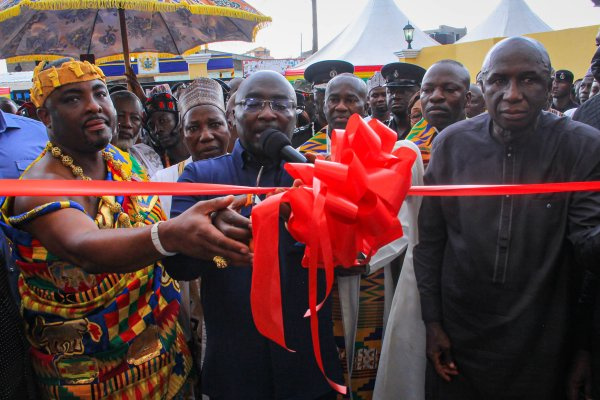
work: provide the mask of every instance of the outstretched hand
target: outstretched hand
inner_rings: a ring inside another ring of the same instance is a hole
[[[214,225],[211,216],[216,212],[227,210],[234,202],[234,196],[227,196],[199,202],[180,215],[162,224],[159,233],[161,241],[166,250],[181,253],[191,257],[207,260],[212,260],[214,256],[221,256],[228,260],[232,265],[251,265],[253,256],[248,245],[242,239],[229,236],[222,231]],[[238,229],[240,226],[234,225],[232,229]],[[234,223],[239,224],[239,220],[235,218]],[[248,221],[246,227],[250,226]]]
[[[252,227],[249,219],[241,215],[239,212],[247,203],[247,196],[244,195],[240,196],[236,196],[233,201],[228,207],[215,212],[212,217],[214,226],[227,237],[242,243],[249,245],[252,235],[251,231]]]

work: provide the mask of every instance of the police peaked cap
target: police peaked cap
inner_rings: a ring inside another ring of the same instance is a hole
[[[567,70],[559,70],[555,72],[555,76],[554,77],[556,81],[565,81],[571,83],[573,83],[574,79],[574,75],[571,71]]]
[[[425,74],[426,70],[418,65],[400,62],[388,63],[382,68],[381,72],[386,82],[385,87],[410,87],[420,85]]]
[[[354,66],[349,62],[338,60],[324,60],[312,64],[305,69],[304,74],[304,79],[315,85],[320,85],[328,83],[331,79],[340,74],[345,73],[354,73]]]

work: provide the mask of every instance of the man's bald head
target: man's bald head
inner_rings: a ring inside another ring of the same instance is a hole
[[[240,83],[239,88],[235,91],[238,101],[246,97],[247,93],[254,90],[259,86],[265,84],[271,86],[278,86],[280,89],[282,94],[290,98],[295,100],[296,98],[295,92],[292,85],[287,81],[283,75],[274,71],[259,71],[254,73]]]
[[[470,82],[470,76],[468,70],[460,63],[453,60],[443,60],[434,64],[428,69],[423,78],[420,94],[421,105],[424,119],[430,124],[440,131],[452,124],[465,118],[465,107],[470,100],[470,94],[469,90]]]
[[[457,61],[449,59],[445,59],[435,63],[428,69],[423,78],[423,83],[430,77],[440,71],[442,71],[447,74],[451,74],[456,81],[461,83],[464,87],[468,89],[470,85],[470,74],[464,65]]]
[[[329,131],[333,129],[345,129],[348,121],[351,115],[356,113],[363,117],[366,115],[368,91],[366,83],[362,80],[354,75],[348,73],[344,73],[336,76],[328,83],[325,94],[324,111],[328,125]]]
[[[551,81],[552,68],[550,58],[548,52],[541,43],[531,38],[520,36],[516,36],[507,38],[499,42],[487,53],[481,70],[482,78],[485,79],[488,74],[490,69],[498,59],[504,57],[509,54],[512,55],[523,55],[524,57],[533,58],[542,66],[547,73],[548,82]]]
[[[355,88],[359,95],[366,99],[368,95],[367,90],[367,86],[365,82],[361,79],[355,75],[348,73],[344,73],[336,76],[328,82],[325,93],[325,98],[327,98],[331,90],[337,86],[342,85],[348,84]]]
[[[494,132],[502,137],[532,130],[548,101],[552,79],[551,74],[552,69],[548,53],[540,43],[532,39],[521,37],[513,37],[502,41],[492,48],[486,57],[483,68],[483,90],[486,106],[494,124]]]

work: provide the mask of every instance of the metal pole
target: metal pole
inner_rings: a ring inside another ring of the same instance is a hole
[[[312,9],[313,31],[313,39],[312,50],[313,54],[317,52],[318,50],[318,37],[317,16],[317,0],[312,0]]]
[[[128,42],[126,22],[125,15],[125,10],[122,8],[118,8],[121,35],[124,61],[125,65],[125,70],[127,71],[131,69],[130,60],[129,47]],[[128,82],[128,89],[130,90],[132,89]]]

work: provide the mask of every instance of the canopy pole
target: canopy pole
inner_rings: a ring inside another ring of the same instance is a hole
[[[317,12],[317,0],[312,0],[312,29],[313,33],[312,44],[312,54],[315,54],[318,50],[318,33]]]
[[[118,8],[120,27],[121,37],[122,41],[123,53],[125,68],[125,72],[131,70],[129,48],[127,31],[125,15],[125,10],[122,8]],[[128,80],[128,90],[133,90]]]

